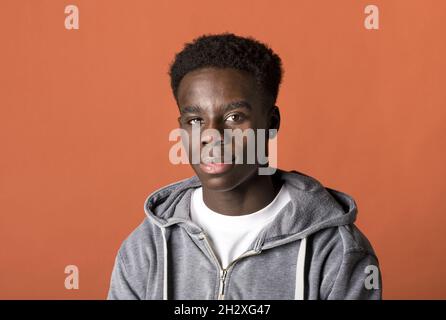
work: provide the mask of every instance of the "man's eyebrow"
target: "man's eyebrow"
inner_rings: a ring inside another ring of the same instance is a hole
[[[234,101],[222,106],[223,111],[226,112],[239,108],[245,108],[251,110],[253,110],[251,106],[247,101],[243,100],[238,100],[240,101]],[[200,106],[196,105],[190,105],[188,106],[182,107],[180,108],[180,112],[181,114],[190,113],[200,113],[202,112],[202,108]]]
[[[200,113],[202,110],[199,106],[195,105],[192,105],[188,106],[182,107],[180,108],[180,112],[181,114],[190,113]]]
[[[245,100],[242,100],[238,101],[232,102],[224,106],[223,105],[223,110],[226,112],[239,108],[245,108],[251,110],[252,110],[252,108],[250,104],[246,101]]]

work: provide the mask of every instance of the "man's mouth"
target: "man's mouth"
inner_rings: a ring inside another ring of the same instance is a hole
[[[209,157],[204,159],[203,160],[200,164],[200,167],[203,172],[210,174],[220,174],[225,172],[232,168],[234,164],[234,158],[228,163],[224,163],[224,159],[218,158]]]
[[[233,156],[229,161],[225,161],[224,157],[207,157],[202,159],[202,163],[205,164],[213,164],[218,163],[222,164],[225,163],[229,164],[234,163],[235,157]]]

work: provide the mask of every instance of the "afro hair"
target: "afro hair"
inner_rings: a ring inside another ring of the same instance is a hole
[[[283,71],[280,57],[271,50],[267,45],[260,42],[251,37],[243,37],[235,35],[231,33],[221,33],[223,34],[203,35],[195,39],[190,43],[186,43],[182,51],[176,54],[174,60],[170,66],[169,74],[171,81],[171,87],[176,101],[178,102],[177,90],[183,77],[188,73],[195,70],[206,67],[227,68],[232,68],[245,71],[252,75],[256,81],[275,103],[278,95],[279,88],[282,78]]]

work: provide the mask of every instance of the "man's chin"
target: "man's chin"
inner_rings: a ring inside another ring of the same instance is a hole
[[[235,188],[248,179],[253,174],[253,170],[257,175],[257,166],[253,165],[245,166],[247,165],[241,165],[233,164],[232,167],[224,172],[216,174],[214,173],[209,173],[201,169],[200,165],[195,165],[193,169],[197,175],[201,182],[202,186],[206,188],[211,190],[224,192],[225,191],[229,191]]]

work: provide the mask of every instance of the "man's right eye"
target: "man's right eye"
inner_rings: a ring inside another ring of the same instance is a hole
[[[186,122],[190,125],[199,124],[201,124],[202,119],[198,118],[194,118],[189,120]]]

